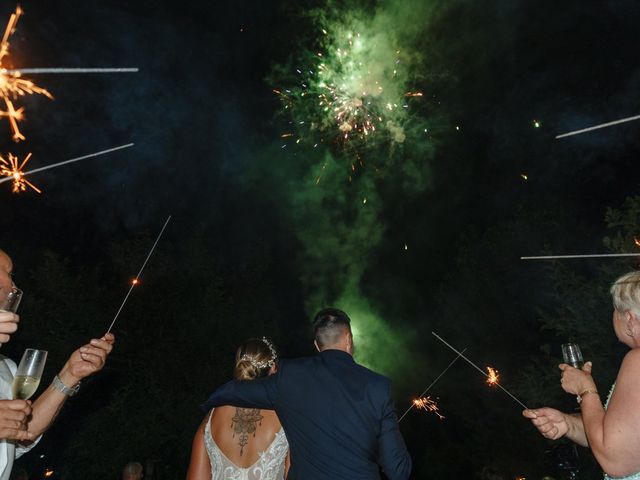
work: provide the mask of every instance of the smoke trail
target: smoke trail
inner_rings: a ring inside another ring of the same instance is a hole
[[[408,337],[401,325],[383,316],[384,304],[377,304],[365,295],[367,283],[377,281],[369,270],[387,230],[390,204],[406,200],[425,190],[430,183],[429,166],[435,147],[427,133],[434,119],[425,114],[432,107],[421,89],[427,87],[424,83],[424,56],[418,43],[423,25],[408,21],[411,16],[425,11],[420,2],[386,3],[376,10],[329,8],[312,12],[315,37],[299,43],[310,46],[298,52],[289,64],[275,66],[268,81],[280,94],[284,104],[279,116],[288,121],[277,168],[286,170],[286,200],[293,227],[302,247],[298,260],[301,279],[306,290],[308,314],[330,305],[344,309],[352,318],[357,360],[390,376],[401,369],[408,360],[402,353],[408,351]],[[367,127],[368,119],[376,128]]]

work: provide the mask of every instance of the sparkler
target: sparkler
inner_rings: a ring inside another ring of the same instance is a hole
[[[442,421],[445,417],[442,415],[436,402],[428,396],[419,398],[413,400],[412,405],[417,407],[417,408],[425,410],[426,412],[430,412],[435,413]]]
[[[631,257],[640,256],[640,253],[620,253],[618,254],[591,254],[569,255],[542,256],[524,256],[519,258],[522,260],[543,260],[566,259],[594,258],[604,258],[627,257]]]
[[[426,388],[418,397],[424,397],[426,394],[451,367],[460,357],[459,353],[447,366]],[[419,406],[414,401],[409,407],[403,414],[398,421],[398,423],[405,417],[414,406]],[[461,351],[464,352],[467,350],[466,348]]]
[[[128,299],[134,287],[139,284],[139,280],[142,273],[146,265],[154,251],[169,222],[171,219],[171,215],[169,215],[149,252],[146,258],[136,276],[131,282],[131,285],[124,299],[116,313],[106,333],[109,334]]]
[[[135,73],[140,70],[136,67],[58,67],[49,67],[45,68],[36,68],[0,69],[0,74],[10,75],[33,74],[58,74],[81,73]]]
[[[486,382],[488,383],[493,386],[493,385],[497,386],[507,394],[514,400],[524,408],[528,410],[528,407],[511,393],[500,384],[497,380],[497,372],[495,372],[495,379],[491,380],[490,374],[486,373],[479,367],[462,353],[457,350],[436,333],[432,331],[432,335],[433,335],[448,347],[455,352],[477,370],[489,380],[492,382]],[[488,368],[489,371],[494,370],[489,367]]]
[[[19,159],[9,152],[7,160],[0,156],[0,176],[5,176],[10,178],[0,180],[0,182],[9,179],[13,179],[13,184],[12,191],[15,193],[25,192],[28,186],[38,193],[42,192],[32,183],[25,179],[22,170],[31,157],[31,153],[30,152],[20,164]]]
[[[487,367],[488,376],[487,377],[486,383],[490,386],[494,386],[498,385],[499,377],[499,372],[495,369],[491,367]]]
[[[23,108],[15,109],[12,101],[21,96],[35,94],[43,95],[50,99],[53,99],[52,95],[45,89],[36,85],[29,80],[21,78],[21,73],[18,71],[14,73],[9,73],[10,71],[3,68],[0,71],[0,96],[6,105],[6,110],[0,112],[0,116],[4,116],[8,119],[12,133],[12,139],[16,142],[26,139],[18,127],[18,122],[24,119]],[[23,12],[21,8],[17,7],[15,12],[11,15],[0,44],[0,69],[2,66],[2,62],[9,53],[10,46],[9,41],[10,36],[14,33],[18,21]]]
[[[95,157],[133,146],[133,143],[127,144],[93,153],[31,170],[24,172],[23,169],[31,156],[31,152],[20,164],[18,159],[10,153],[7,160],[0,156],[0,178],[0,184],[9,181],[13,181],[13,193],[19,193],[25,191],[27,186],[33,188],[37,193],[42,193],[37,187],[23,177],[27,175],[59,167],[68,164]]]
[[[21,8],[17,7],[15,12],[11,15],[0,43],[0,95],[7,109],[0,111],[0,116],[8,119],[12,134],[12,139],[17,142],[27,139],[19,129],[18,122],[24,119],[24,108],[15,109],[13,102],[16,98],[27,95],[38,94],[53,100],[53,95],[44,88],[35,85],[32,81],[22,78],[22,74],[57,74],[80,73],[123,73],[138,72],[138,68],[121,67],[111,68],[100,67],[86,68],[70,68],[64,67],[42,68],[25,68],[9,69],[2,67],[2,62],[5,56],[9,55],[10,44],[9,39],[15,31],[18,20],[23,13]]]
[[[605,128],[616,125],[637,120],[640,119],[640,115],[635,115],[637,116],[628,117],[621,119],[601,124],[586,128],[581,129],[558,135],[554,138],[558,139],[580,134],[599,129]]]

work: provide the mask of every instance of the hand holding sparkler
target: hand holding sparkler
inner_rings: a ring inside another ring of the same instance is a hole
[[[91,339],[90,342],[73,352],[57,376],[65,386],[70,387],[78,384],[84,378],[102,369],[106,362],[107,356],[112,352],[115,341],[115,336],[111,333],[107,333],[99,339]]]
[[[531,420],[533,425],[537,428],[544,437],[551,440],[556,440],[566,435],[569,431],[571,425],[570,416],[558,410],[547,407],[536,409],[526,409],[522,412],[523,416]]]

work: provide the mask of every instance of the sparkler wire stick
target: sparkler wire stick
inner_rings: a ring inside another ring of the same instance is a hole
[[[479,367],[462,353],[457,350],[436,333],[432,331],[431,333],[438,339],[461,357],[486,377],[489,378],[489,375],[486,373]],[[519,404],[526,409],[528,409],[528,407],[501,385],[497,382],[494,383],[514,400]]]
[[[554,138],[558,139],[563,138],[570,136],[576,135],[594,130],[603,128],[640,119],[640,114],[635,116],[629,117],[590,127],[558,135]]]
[[[80,68],[70,67],[52,67],[50,68],[29,68],[7,69],[1,69],[0,73],[12,75],[21,74],[58,74],[81,73],[136,73],[140,70],[136,67],[94,67],[86,68],[78,67]]]
[[[30,170],[26,172],[22,172],[21,175],[24,176],[54,168],[71,163],[102,155],[123,149],[128,148],[134,145],[134,143],[130,143],[124,145],[97,152],[79,157],[74,158],[61,162]],[[13,180],[13,177],[6,177],[0,179],[0,183]]]
[[[568,255],[546,256],[525,256],[519,258],[522,260],[540,260],[563,259],[592,258],[622,257],[640,256],[640,253],[623,253],[619,254],[596,254],[574,255]]]
[[[148,261],[153,253],[171,218],[171,215],[169,215],[156,239],[145,260],[133,281],[132,280],[131,285],[123,301],[115,315],[113,320],[106,333],[110,333],[110,332],[129,297],[133,289],[138,283],[140,277]]]
[[[431,383],[418,397],[419,398],[423,397],[437,382],[450,368],[460,357],[461,354],[458,354],[449,364]],[[404,418],[415,405],[413,401],[410,406],[403,414],[398,421],[398,424]],[[466,348],[462,350],[462,354],[468,349]]]

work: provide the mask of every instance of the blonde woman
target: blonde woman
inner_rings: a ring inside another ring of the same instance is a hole
[[[221,406],[210,410],[196,433],[193,441],[191,459],[186,480],[279,480],[285,478],[288,470],[288,443],[280,422],[274,411],[269,410]],[[237,349],[234,377],[237,380],[249,381],[275,373],[277,356],[276,351],[271,341],[263,337],[262,339],[249,339]]]
[[[566,392],[577,396],[580,403],[581,414],[567,414],[551,408],[524,410],[523,415],[531,420],[544,437],[555,440],[563,436],[580,445],[590,448],[605,474],[605,479],[640,479],[640,394],[640,311],[640,272],[635,271],[626,274],[616,280],[610,290],[613,301],[613,328],[618,340],[630,348],[621,365],[615,384],[604,404],[591,375],[592,365],[588,361],[581,371],[566,364],[558,365],[562,372],[561,385]]]

